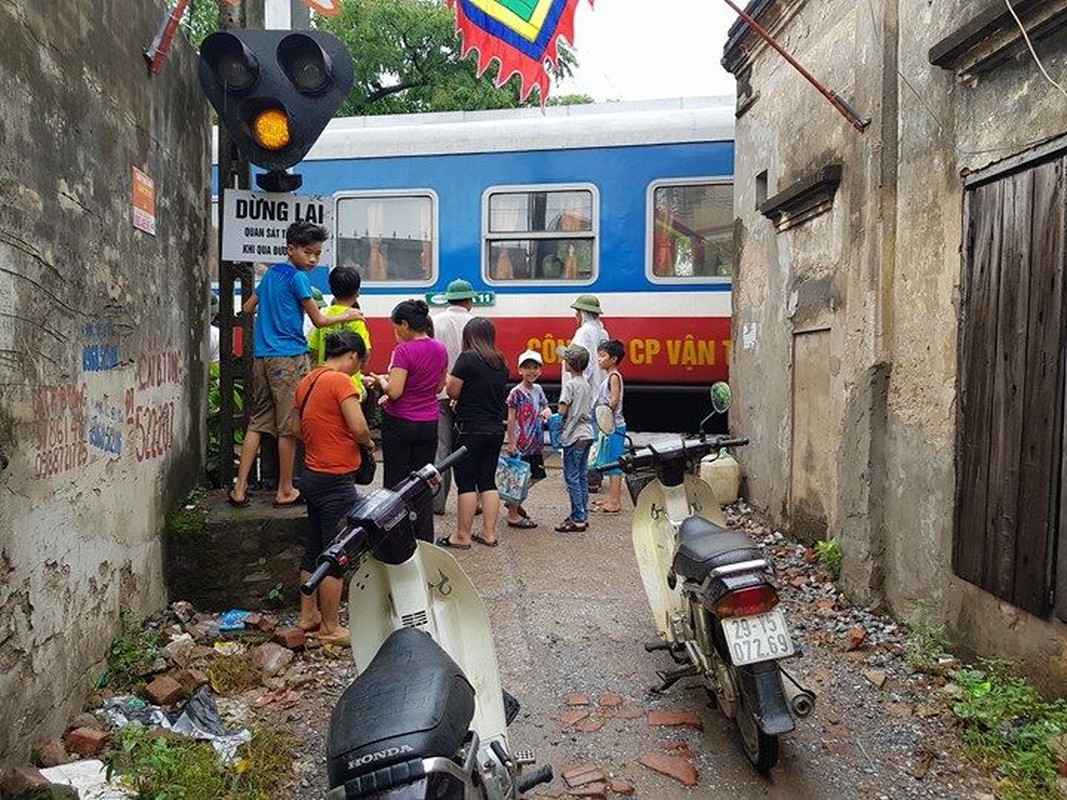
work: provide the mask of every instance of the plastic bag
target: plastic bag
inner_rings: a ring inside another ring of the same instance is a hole
[[[501,455],[498,460],[498,464],[495,479],[501,500],[505,502],[521,503],[526,499],[531,483],[531,468],[529,464],[518,457],[509,457]]]

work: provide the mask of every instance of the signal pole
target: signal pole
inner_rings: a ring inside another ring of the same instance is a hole
[[[248,262],[233,262],[222,259],[224,235],[223,224],[223,210],[225,206],[225,194],[228,189],[250,189],[250,164],[238,151],[226,126],[218,124],[218,223],[220,362],[220,446],[219,474],[223,488],[228,490],[235,478],[234,457],[234,442],[237,425],[246,421],[251,405],[252,320],[245,315],[235,316],[233,303],[235,284],[239,282],[242,299],[247,299],[255,289],[252,264]],[[248,28],[249,5],[254,5],[255,0],[218,0],[219,30]],[[234,401],[234,387],[239,376],[244,390],[243,407],[239,412]],[[242,355],[236,358],[233,351],[234,330],[239,325],[242,329]]]

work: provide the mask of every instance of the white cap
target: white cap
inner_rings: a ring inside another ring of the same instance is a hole
[[[518,365],[520,366],[527,361],[534,361],[539,365],[543,365],[543,360],[541,354],[536,351],[527,348],[518,358]]]

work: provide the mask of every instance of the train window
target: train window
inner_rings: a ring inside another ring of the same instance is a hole
[[[535,186],[531,187],[501,187],[488,190],[484,202],[484,274],[488,282],[592,282],[596,273],[597,200],[594,187],[568,186],[553,187]]]
[[[733,221],[733,183],[710,179],[688,179],[656,182],[650,187],[648,223],[650,227],[647,251],[648,274],[653,281],[730,279],[734,264]]]
[[[336,219],[336,259],[338,265],[356,266],[364,281],[371,283],[415,283],[429,285],[436,281],[437,263],[436,197],[432,192],[412,192],[403,193],[389,192],[345,193],[337,196]]]

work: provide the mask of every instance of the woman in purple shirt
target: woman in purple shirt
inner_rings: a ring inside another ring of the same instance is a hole
[[[391,357],[388,375],[371,375],[383,393],[381,401],[383,408],[382,422],[383,486],[392,487],[411,472],[434,460],[437,446],[438,394],[444,385],[448,361],[446,346],[433,338],[428,305],[422,300],[411,299],[400,303],[392,310],[391,319],[398,344]],[[415,534],[419,538],[430,542],[434,540],[432,497],[428,496],[413,507],[416,513]]]

